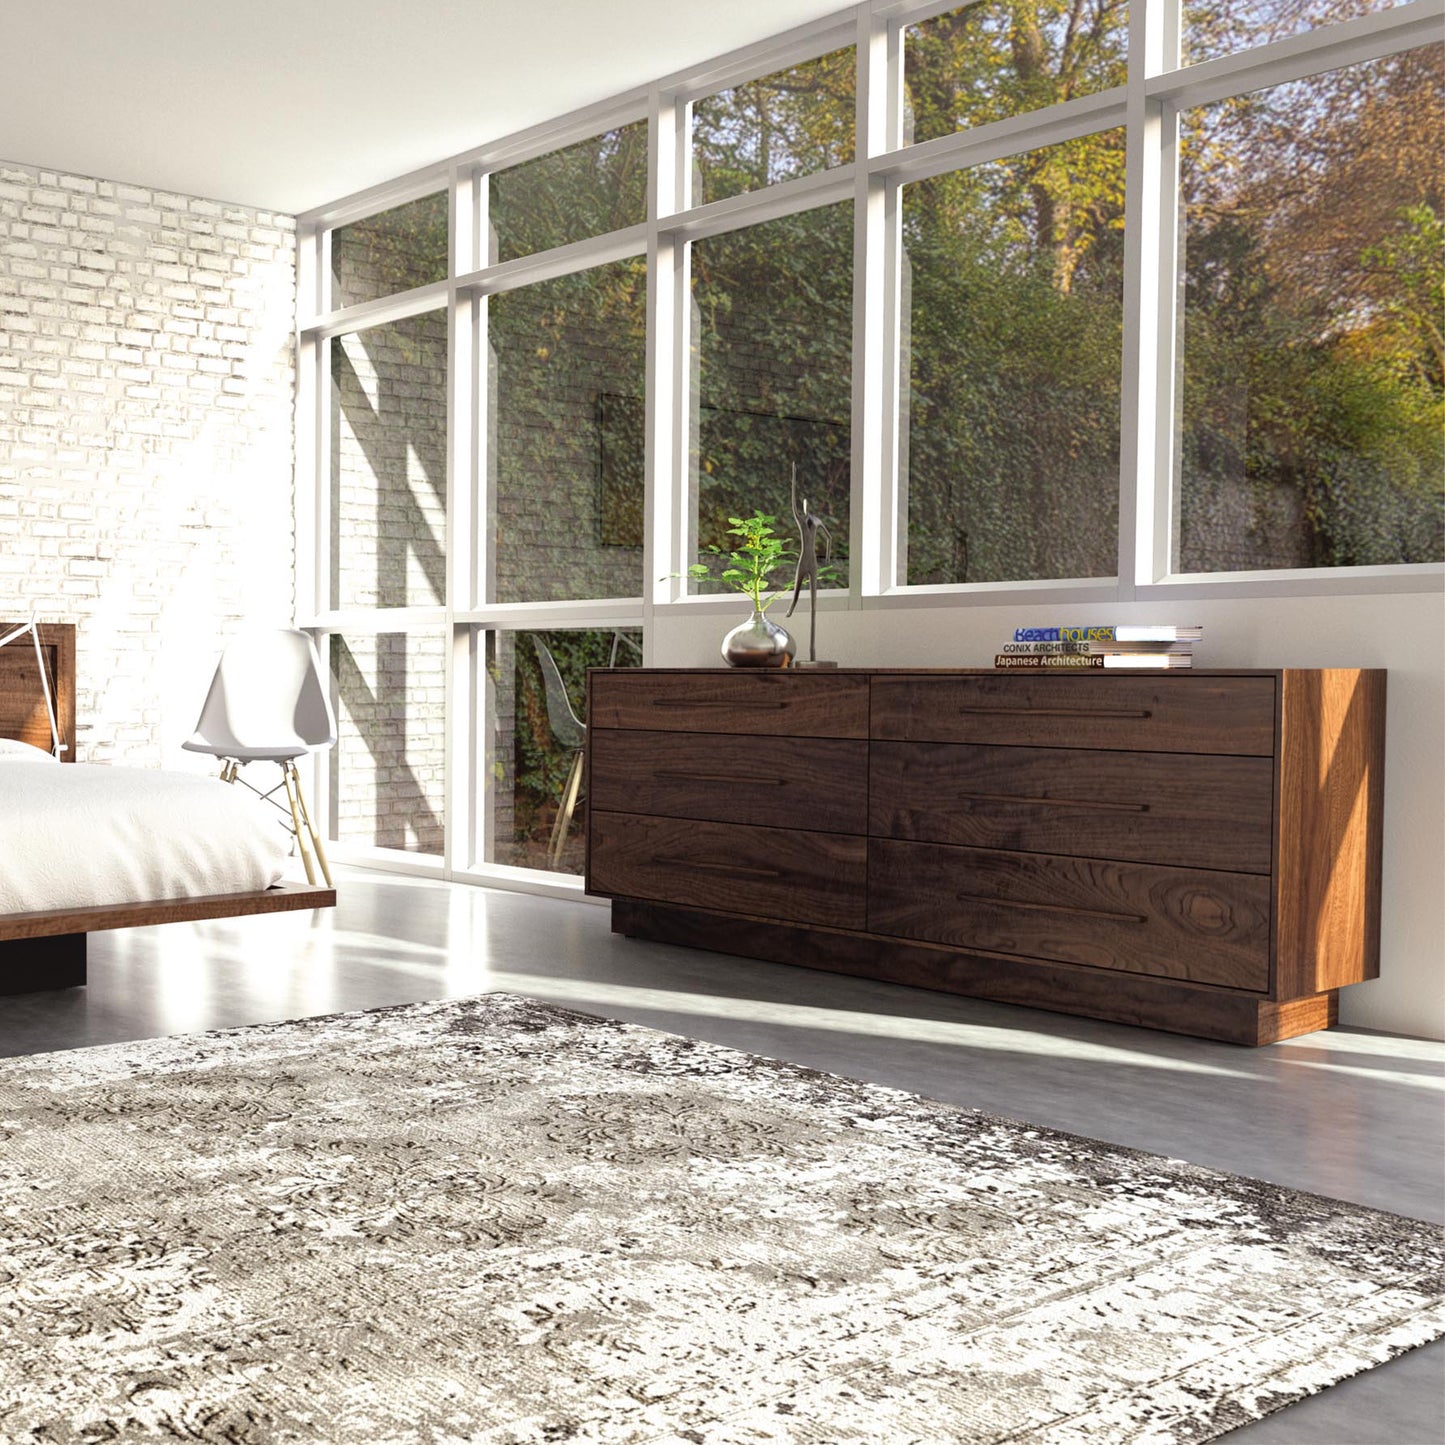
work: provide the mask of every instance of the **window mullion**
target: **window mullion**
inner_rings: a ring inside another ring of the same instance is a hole
[[[851,534],[850,592],[855,597],[880,595],[896,585],[899,567],[899,509],[903,502],[899,485],[897,378],[902,361],[899,350],[899,214],[897,185],[871,173],[866,160],[897,148],[901,126],[901,32],[897,25],[863,13],[859,19],[855,207]]]
[[[1156,0],[1132,7],[1126,92],[1126,149],[1125,260],[1121,410],[1118,587],[1123,600],[1167,571],[1169,552],[1170,492],[1173,481],[1174,298],[1177,221],[1177,121],[1172,110],[1148,97],[1149,78],[1178,63],[1179,0]]]
[[[443,754],[443,863],[448,872],[468,866],[474,857],[474,756],[469,744],[475,726],[472,714],[473,687],[469,630],[453,626],[456,611],[470,606],[474,573],[475,506],[477,499],[474,437],[476,417],[475,303],[453,287],[448,310],[448,345],[445,606],[448,654],[445,666]],[[456,167],[451,178],[449,213],[449,271],[452,278],[468,267],[475,252],[477,209],[475,193],[483,185],[470,167]]]
[[[648,622],[653,604],[670,601],[675,587],[670,575],[681,570],[680,490],[675,441],[679,424],[676,357],[680,341],[677,328],[678,292],[675,276],[680,239],[661,230],[658,218],[678,208],[685,200],[687,148],[687,106],[674,95],[658,91],[653,97],[649,150],[647,335],[645,405],[644,574],[641,587]]]

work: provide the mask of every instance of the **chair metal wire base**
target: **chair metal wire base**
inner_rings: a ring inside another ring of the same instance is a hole
[[[222,759],[220,779],[229,783],[240,782],[264,801],[268,802],[290,816],[290,830],[295,838],[308,881],[312,885],[316,884],[316,863],[319,867],[327,887],[335,887],[322,839],[315,828],[307,805],[294,759],[276,760],[282,771],[281,780],[268,790],[258,788],[240,774],[241,763],[233,759]],[[274,796],[283,789],[287,798],[284,804]]]

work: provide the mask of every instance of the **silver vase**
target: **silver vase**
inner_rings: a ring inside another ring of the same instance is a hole
[[[750,618],[727,633],[722,641],[720,651],[725,662],[732,667],[782,668],[792,665],[796,647],[788,632],[768,619],[760,610],[754,609]]]

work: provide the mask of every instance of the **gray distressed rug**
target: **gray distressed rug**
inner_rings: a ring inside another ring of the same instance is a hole
[[[528,1442],[1053,1442],[1204,1441],[1445,1332],[1439,1228],[506,995],[489,996],[19,1059],[0,1064],[0,1437],[7,1441]]]

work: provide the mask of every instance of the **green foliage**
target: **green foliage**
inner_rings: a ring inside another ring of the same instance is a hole
[[[496,260],[503,261],[640,223],[646,218],[647,125],[639,121],[493,174],[490,178],[489,224],[494,237]]]
[[[1179,450],[1182,458],[1180,563],[1184,570],[1429,561],[1445,556],[1445,335],[1445,194],[1438,159],[1445,150],[1445,68],[1434,45],[1185,111],[1181,118],[1185,244]],[[1125,151],[1123,131],[1113,129],[903,187],[908,581],[922,583],[1110,575],[1117,563]],[[852,442],[853,215],[844,202],[706,238],[693,244],[697,581],[725,587],[739,515],[787,516],[791,467],[813,509],[829,521],[846,576]],[[1123,83],[1127,58],[1126,0],[979,0],[905,28],[907,124],[915,141],[973,128]],[[575,425],[547,425],[553,397],[598,386],[586,358],[607,343],[627,349],[628,373],[603,388],[626,399],[640,396],[643,269],[630,261],[522,289],[489,303],[501,385],[499,456],[518,455],[510,495],[553,492],[564,452],[573,473],[598,446]],[[852,159],[855,55],[850,47],[697,101],[693,117],[698,201],[739,192]],[[491,213],[505,255],[626,226],[642,216],[646,134],[626,127],[494,176]],[[1185,39],[1193,60],[1367,12],[1377,0],[1206,0],[1186,6]],[[433,201],[388,219],[390,233],[435,267],[442,219]],[[575,507],[526,521],[538,534],[575,523]],[[547,596],[548,579],[519,579],[516,595]],[[631,535],[608,517],[608,538]]]
[[[1389,349],[1404,381],[1413,380],[1434,392],[1437,405],[1445,388],[1445,274],[1445,220],[1426,202],[1401,208],[1398,228],[1362,253],[1362,262],[1381,280],[1382,310],[1396,328]]]
[[[697,350],[697,535],[700,559],[727,545],[730,518],[755,509],[780,517],[790,516],[790,478],[796,466],[799,496],[831,526],[842,573],[846,569],[851,460],[852,304],[852,211],[845,202],[716,236],[694,245],[692,260]]]
[[[1445,301],[1445,203],[1437,157],[1445,146],[1445,69],[1435,45],[1187,113],[1184,135],[1185,253],[1181,554],[1183,571],[1246,567],[1382,565],[1440,560],[1445,554],[1445,393],[1440,328]]]
[[[748,597],[754,609],[764,613],[779,594],[765,595],[774,584],[771,577],[780,568],[794,564],[796,557],[774,531],[775,516],[756,511],[750,518],[730,517],[729,533],[744,540],[729,551],[716,547],[706,549],[725,560],[725,565],[719,574],[704,563],[693,564],[686,574],[697,581],[717,576],[724,585]]]
[[[856,62],[852,46],[701,99],[693,106],[694,203],[708,202],[851,161],[854,155]]]

